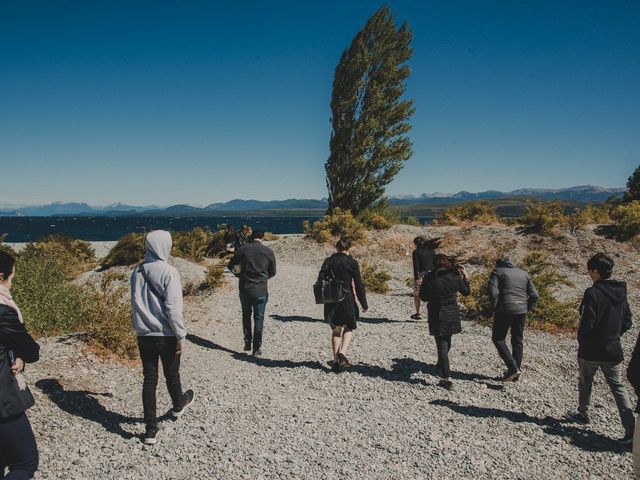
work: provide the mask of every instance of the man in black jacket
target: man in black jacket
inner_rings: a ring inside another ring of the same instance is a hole
[[[503,377],[503,381],[516,381],[520,377],[523,354],[523,337],[527,312],[531,310],[540,297],[528,273],[516,267],[510,259],[498,259],[488,283],[489,294],[494,311],[494,317],[492,333],[492,340],[496,347],[500,356],[506,365],[507,370]],[[510,352],[505,340],[508,330],[511,330],[511,338],[512,352]]]
[[[629,396],[622,380],[622,372],[623,352],[620,339],[621,335],[631,327],[631,312],[628,304],[626,284],[619,281],[611,280],[614,264],[613,260],[602,252],[593,256],[587,263],[588,272],[593,282],[593,286],[586,289],[580,307],[580,322],[578,331],[579,397],[578,413],[569,414],[570,418],[581,423],[590,423],[588,412],[594,376],[600,368],[614,396],[626,435],[619,441],[623,444],[632,444],[635,420]]]
[[[264,234],[263,230],[255,230],[252,235],[252,241],[236,250],[235,254],[229,263],[228,268],[239,277],[239,291],[242,310],[244,341],[244,351],[250,351],[253,343],[253,355],[257,356],[261,355],[261,351],[264,317],[265,310],[268,299],[268,291],[267,286],[268,280],[276,274],[276,260],[272,250],[263,245]],[[252,333],[251,317],[252,310],[255,325]]]

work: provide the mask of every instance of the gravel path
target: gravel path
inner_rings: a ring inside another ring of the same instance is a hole
[[[612,397],[602,378],[598,376],[594,391],[593,423],[589,428],[562,422],[563,414],[577,403],[576,342],[570,337],[526,332],[524,374],[520,382],[504,387],[494,379],[503,369],[487,328],[465,322],[463,334],[454,337],[452,353],[455,387],[451,393],[437,386],[435,347],[424,321],[410,321],[412,299],[399,286],[386,296],[370,295],[370,309],[356,331],[349,356],[354,366],[342,374],[329,373],[330,345],[329,328],[321,321],[322,309],[313,303],[311,287],[320,265],[294,256],[278,264],[278,275],[271,281],[262,358],[257,359],[243,353],[239,303],[233,277],[217,293],[188,299],[186,313],[191,340],[183,360],[183,385],[196,390],[195,406],[178,421],[162,421],[158,446],[142,446],[141,368],[137,365],[124,366],[100,360],[85,351],[76,336],[43,340],[42,360],[26,370],[37,402],[30,414],[41,452],[40,478],[140,478],[163,479],[210,478],[232,479],[357,478],[375,479],[490,478],[539,479],[631,478],[631,454],[612,440],[623,434]],[[169,410],[170,402],[162,380],[158,389],[159,414]],[[623,340],[629,350],[638,333],[637,325]]]

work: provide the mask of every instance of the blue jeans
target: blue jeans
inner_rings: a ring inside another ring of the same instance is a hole
[[[251,345],[253,342],[253,351],[255,352],[261,348],[262,342],[264,319],[265,310],[268,299],[268,294],[262,297],[257,298],[240,291],[240,300],[242,308],[242,315],[244,339],[245,345]],[[251,317],[253,311],[254,327],[252,333]]]
[[[37,447],[30,423],[25,413],[16,416],[4,419],[0,419],[0,478],[16,480],[24,480],[32,478],[38,467],[39,460]],[[8,466],[9,471],[5,476],[5,471]]]

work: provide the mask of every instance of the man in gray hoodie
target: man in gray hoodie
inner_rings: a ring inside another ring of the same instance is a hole
[[[527,312],[531,310],[539,298],[538,292],[532,282],[529,274],[520,269],[509,259],[500,259],[496,261],[496,266],[490,277],[488,284],[489,295],[494,309],[494,318],[492,334],[492,339],[501,357],[508,369],[503,378],[504,381],[517,381],[521,373],[521,369],[523,353],[523,336]],[[509,330],[511,330],[511,336],[512,352],[510,352],[505,340]]]
[[[156,390],[158,379],[158,360],[162,361],[163,370],[167,386],[173,405],[172,413],[175,418],[181,416],[194,399],[193,390],[182,391],[179,369],[181,356],[184,348],[184,341],[187,334],[183,319],[183,303],[182,290],[179,273],[175,268],[167,263],[172,247],[172,240],[169,232],[158,230],[148,234],[145,239],[146,255],[143,263],[134,269],[131,276],[132,323],[136,334],[143,367],[143,405],[146,428],[144,444],[155,444],[157,440],[158,428],[156,413]]]

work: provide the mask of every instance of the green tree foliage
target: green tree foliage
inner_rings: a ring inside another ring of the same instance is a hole
[[[630,202],[636,200],[640,200],[640,167],[639,165],[628,179],[626,186],[627,186],[627,190],[624,195],[625,202]]]
[[[626,204],[619,205],[613,208],[611,215],[615,223],[615,233],[620,240],[626,240],[635,237],[636,235],[640,235],[640,199]]]
[[[564,209],[560,200],[549,202],[532,202],[527,208],[525,215],[520,218],[520,223],[533,232],[543,235],[551,235],[558,232],[559,229],[567,224],[567,219],[564,213]]]
[[[332,214],[325,215],[322,220],[316,221],[312,225],[307,221],[304,222],[305,233],[309,237],[314,239],[320,243],[324,243],[344,235],[350,236],[352,240],[357,241],[365,238],[366,234],[365,228],[348,210],[344,211],[339,208],[335,208]]]
[[[445,210],[440,217],[434,221],[434,225],[450,225],[469,224],[490,225],[500,223],[500,220],[494,208],[486,201],[474,201],[451,207]]]
[[[385,187],[392,180],[412,154],[412,143],[407,135],[411,127],[407,119],[414,113],[413,101],[401,99],[406,89],[404,82],[411,72],[406,64],[412,54],[410,46],[412,32],[405,21],[398,29],[388,7],[384,6],[374,13],[365,26],[354,38],[349,48],[344,51],[335,72],[331,104],[332,114],[332,132],[330,142],[330,155],[325,165],[329,198],[329,212],[336,208],[350,211],[356,215],[383,198]]]

